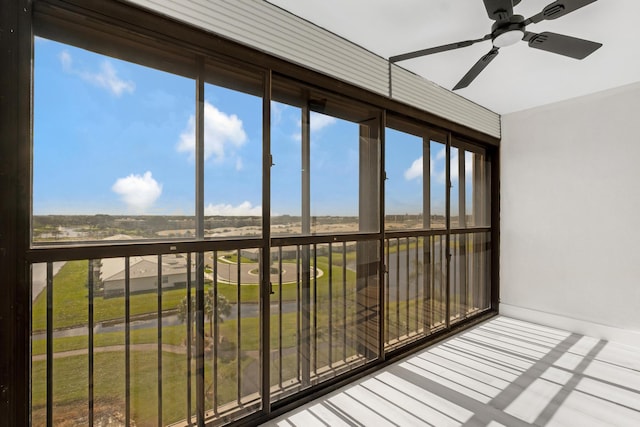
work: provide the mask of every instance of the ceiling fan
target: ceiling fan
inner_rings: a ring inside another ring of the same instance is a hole
[[[534,33],[526,31],[526,27],[530,24],[535,24],[545,20],[551,20],[556,19],[592,3],[598,0],[558,0],[548,5],[539,13],[527,19],[520,15],[514,14],[513,9],[522,0],[483,0],[489,18],[495,21],[491,28],[491,32],[481,38],[453,43],[394,56],[388,58],[391,63],[469,46],[482,41],[491,40],[493,45],[492,49],[478,61],[456,85],[453,90],[464,88],[470,84],[498,54],[500,48],[510,46],[521,40],[528,42],[529,47],[578,59],[584,59],[603,45],[603,44],[551,32]]]

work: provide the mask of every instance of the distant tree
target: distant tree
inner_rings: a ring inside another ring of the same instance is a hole
[[[210,289],[205,295],[205,305],[204,307],[205,315],[209,322],[210,330],[210,336],[213,336],[213,328],[214,294],[213,289]],[[229,315],[231,311],[231,305],[224,295],[218,294],[217,303],[215,306],[217,314],[217,320],[222,323],[224,321],[224,317]],[[178,318],[182,324],[187,320],[187,297],[185,296],[178,305]],[[191,309],[193,312],[196,305],[196,300],[195,295],[192,295],[191,300]],[[195,316],[191,318],[192,324],[195,329]]]
[[[221,323],[225,320],[222,318],[230,315],[231,309],[231,305],[227,299],[224,295],[218,294],[217,299],[216,310],[216,314],[217,320]],[[213,336],[213,325],[214,297],[214,293],[213,289],[209,289],[205,297],[205,314],[209,320],[210,332],[210,336]]]
[[[178,305],[178,318],[182,324],[183,323],[184,323],[187,317],[188,310],[187,305],[187,297],[185,296]],[[193,296],[191,302],[193,307],[194,304],[195,306],[195,296]]]

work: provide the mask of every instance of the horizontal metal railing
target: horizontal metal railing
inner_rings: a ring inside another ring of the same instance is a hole
[[[385,349],[392,350],[429,335],[448,326],[450,322],[456,322],[464,319],[475,313],[488,309],[491,303],[488,293],[490,281],[489,261],[490,257],[490,232],[484,229],[455,230],[448,234],[445,230],[433,230],[426,233],[395,232],[389,233],[384,245],[385,251]]]
[[[368,358],[358,349],[358,328],[364,328],[357,320],[357,305],[358,299],[357,286],[358,246],[356,241],[324,242],[319,237],[320,242],[293,245],[279,246],[272,249],[272,264],[277,266],[277,272],[272,275],[271,326],[272,333],[271,354],[272,400],[278,400],[308,387],[346,372],[365,363]]]
[[[95,259],[70,259],[65,262],[33,263],[32,378],[32,425],[55,425],[62,420],[75,417],[90,425],[100,422],[107,415],[126,424],[172,424],[191,419],[196,413],[196,378],[203,375],[205,382],[205,412],[212,417],[230,420],[260,408],[260,400],[253,373],[259,366],[259,330],[256,326],[260,315],[256,289],[259,285],[259,262],[243,258],[244,250],[222,251]],[[197,313],[196,298],[200,288],[206,300],[204,313]],[[203,279],[196,276],[196,264],[201,260],[205,262]],[[197,372],[195,361],[204,357],[205,372]],[[198,328],[198,315],[208,320],[210,328]],[[260,248],[244,248],[256,252],[259,260]],[[247,276],[251,281],[246,287],[242,282]],[[204,338],[204,345],[197,345],[198,338]]]
[[[384,357],[379,350],[379,328],[384,327],[384,351],[394,351],[490,307],[489,287],[490,231],[482,230],[397,232],[382,240],[380,234],[349,236],[306,236],[272,239],[268,265],[262,265],[264,248],[251,240],[223,244],[222,249],[179,252],[154,245],[127,250],[117,258],[105,256],[119,251],[92,248],[93,257],[72,257],[76,249],[64,248],[45,261],[47,253],[38,251],[32,264],[32,425],[53,425],[70,417],[87,424],[101,423],[105,414],[126,424],[188,425],[196,422],[199,410],[211,424],[225,423],[260,410],[266,397],[261,395],[262,368],[270,370],[269,402],[276,402]],[[271,295],[267,306],[259,304],[264,269],[269,269]],[[260,323],[269,320],[270,340],[260,336]],[[265,351],[270,366],[263,366]]]

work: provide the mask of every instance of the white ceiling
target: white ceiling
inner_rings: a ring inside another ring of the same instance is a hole
[[[467,88],[455,92],[499,114],[504,114],[579,96],[640,81],[640,48],[636,33],[640,24],[640,0],[600,0],[558,19],[527,26],[527,31],[538,32],[549,31],[603,43],[603,47],[582,61],[530,48],[525,41],[502,49],[499,54]],[[269,0],[270,2],[349,40],[385,58],[402,53],[459,41],[479,38],[490,32],[493,21],[488,18],[482,0]],[[453,87],[481,56],[489,52],[492,46],[490,40],[468,47],[400,62],[399,65],[448,89]],[[523,0],[513,11],[527,18],[539,12],[554,0]]]

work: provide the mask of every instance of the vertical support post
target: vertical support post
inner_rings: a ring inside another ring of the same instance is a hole
[[[187,278],[186,301],[186,321],[185,321],[187,329],[186,334],[186,368],[187,377],[186,404],[186,418],[191,425],[192,414],[191,410],[192,406],[192,371],[191,367],[192,355],[192,309],[193,311],[192,302],[192,255],[189,251],[187,254]]]
[[[263,85],[262,150],[262,235],[261,262],[260,315],[261,322],[260,341],[261,378],[260,382],[263,412],[267,414],[271,412],[270,393],[270,311],[271,278],[270,274],[271,254],[271,210],[270,206],[271,196],[271,169],[272,165],[271,146],[271,108],[272,86],[272,74],[269,69],[264,75]],[[282,288],[280,284],[280,299],[282,296]],[[279,314],[282,316],[282,309]]]
[[[205,303],[204,286],[204,253],[199,251],[196,255],[196,263],[195,267],[196,279],[196,311],[195,315],[196,331],[196,388],[196,418],[198,426],[204,426],[205,402],[205,374],[204,351],[205,318],[204,307]]]
[[[436,276],[436,248],[435,241],[439,236],[433,235],[429,237],[429,267],[427,271],[429,278],[428,290],[429,294],[428,313],[427,319],[429,331],[432,333],[435,322],[435,306],[436,308],[435,300],[437,294],[435,290]]]
[[[419,255],[420,247],[420,237],[415,237],[416,244],[415,251],[415,275],[416,279],[415,281],[414,312],[415,332],[418,333],[420,328],[419,319],[419,312],[420,280],[420,259]]]
[[[347,246],[345,241],[342,244],[342,309],[343,331],[343,341],[342,345],[343,355],[342,359],[345,363],[347,359],[347,328],[348,324],[347,319],[347,274],[346,276],[347,268]]]
[[[301,336],[298,344],[302,363],[302,387],[310,386],[311,356],[311,341],[310,318],[311,314],[310,309],[311,298],[310,291],[311,280],[310,259],[311,257],[309,245],[302,245],[301,250],[302,272],[301,307]],[[311,233],[310,202],[310,109],[307,103],[301,110],[301,136],[302,178],[301,176],[302,186],[302,204],[301,208],[302,234],[307,235]]]
[[[236,255],[237,261],[236,268],[236,299],[237,303],[236,308],[236,323],[236,362],[237,384],[237,404],[241,406],[242,394],[242,365],[241,361],[242,349],[242,315],[241,310],[242,306],[241,277],[241,263],[242,253],[240,249],[237,249]]]
[[[296,341],[299,348],[296,357],[296,365],[297,379],[300,383],[302,381],[301,376],[302,366],[301,362],[302,354],[300,344],[302,340],[302,327],[301,316],[302,312],[301,269],[301,251],[300,246],[296,246],[296,322]]]
[[[390,313],[389,305],[390,297],[390,285],[391,281],[389,273],[390,255],[390,239],[384,238],[384,243],[386,247],[385,256],[385,264],[386,288],[384,300],[385,305],[384,308],[385,317],[384,326],[384,334],[383,338],[385,344],[389,342],[390,336],[389,338]]]
[[[301,216],[302,234],[306,235],[310,234],[311,222],[310,193],[310,118],[311,111],[308,103],[301,108],[301,175]]]
[[[431,143],[431,139],[428,135],[423,138],[423,229],[431,229],[431,182],[431,164],[430,160],[431,152],[430,148]]]
[[[478,226],[487,226],[487,201],[486,199],[488,195],[487,190],[488,181],[485,176],[484,156],[478,153],[472,153],[473,185],[473,225]]]
[[[47,427],[53,426],[53,262],[48,262],[46,267],[47,271],[46,276],[46,297],[47,301],[46,320],[46,352],[47,356],[46,363],[46,389],[47,393],[46,404],[46,415]]]
[[[282,264],[282,247],[278,247],[278,252],[278,325],[278,377],[279,379],[278,384],[281,390],[283,387],[283,363],[282,365],[283,358],[283,287]]]
[[[162,255],[157,255],[157,262],[158,267],[157,272],[157,359],[158,363],[157,376],[158,385],[157,394],[158,403],[157,412],[158,426],[161,427],[163,424],[162,420],[163,416],[162,404],[163,402],[162,377],[163,368],[162,345],[162,341],[163,337],[162,332],[162,318],[163,314],[162,307]]]
[[[329,305],[328,310],[328,363],[329,367],[331,367],[333,363],[333,257],[333,247],[332,243],[328,243],[328,273],[329,277],[328,284],[328,301]]]
[[[451,190],[452,186],[451,179],[451,135],[450,131],[447,135],[445,163],[445,175],[447,191],[446,191],[445,214],[446,231],[445,252],[446,259],[445,276],[445,323],[447,330],[450,326],[450,267],[451,255],[450,251],[451,218],[450,219],[451,211]]]
[[[218,252],[214,250],[212,254],[213,258],[213,281],[212,285],[213,289],[213,311],[214,317],[213,344],[213,365],[212,369],[213,385],[213,408],[214,414],[218,415],[218,404],[219,400],[218,395],[218,347],[220,339],[219,328],[220,320],[218,316]]]
[[[494,147],[489,154],[491,163],[486,166],[490,166],[491,186],[491,226],[490,249],[491,261],[490,265],[491,273],[490,295],[491,303],[491,309],[496,312],[499,312],[500,292],[499,279],[500,241],[500,162],[500,150]]]
[[[88,422],[91,427],[94,423],[94,276],[94,260],[88,260],[88,275],[87,279],[88,297],[88,323],[87,327],[88,331],[88,402]]]
[[[490,215],[488,211],[490,204],[488,198],[490,194],[488,190],[491,178],[486,175],[487,171],[485,163],[485,155],[478,153],[473,153],[473,220],[475,226],[484,226],[488,225]],[[485,274],[485,267],[482,261],[484,255],[482,241],[485,239],[479,233],[473,236],[471,270],[472,278],[470,282],[473,284],[470,305],[474,308],[484,308],[480,302],[480,294],[486,294],[481,289],[490,286]]]
[[[396,339],[399,340],[401,335],[400,330],[400,282],[400,270],[401,272],[400,263],[400,238],[396,238],[396,258],[395,262],[396,268],[395,272],[396,292],[396,311],[395,315],[396,325]]]
[[[198,240],[204,240],[204,149],[205,145],[204,136],[205,117],[204,112],[205,95],[204,91],[205,77],[205,70],[204,57],[200,56],[197,59],[196,102],[196,147],[195,151],[196,165],[196,226],[195,235]],[[196,296],[195,318],[196,328],[196,420],[198,426],[204,426],[205,387],[204,346],[204,253],[198,252],[196,256],[195,274],[196,272]]]
[[[205,77],[205,61],[204,57],[200,56],[196,59],[197,65],[196,91],[195,98],[196,103],[195,108],[195,121],[196,125],[195,132],[195,192],[195,235],[197,240],[204,240],[204,157],[205,137],[204,133],[205,121]]]
[[[131,412],[130,408],[131,404],[131,372],[130,359],[131,355],[130,322],[130,259],[127,255],[125,258],[125,281],[124,285],[125,301],[125,424],[130,426],[131,416]]]
[[[468,310],[467,303],[468,286],[467,273],[467,258],[466,254],[467,250],[467,235],[463,233],[458,236],[459,254],[457,262],[457,266],[459,273],[459,281],[460,285],[458,290],[459,294],[457,299],[458,303],[457,311],[461,318],[460,320],[466,316]],[[465,150],[458,146],[458,175],[459,189],[458,194],[459,216],[459,228],[467,228],[466,207],[466,183]]]
[[[2,286],[2,296],[0,302],[0,346],[5,356],[0,358],[0,413],[6,425],[30,425],[30,374],[31,360],[30,353],[31,297],[30,268],[24,256],[30,244],[31,182],[31,163],[32,155],[31,132],[32,104],[32,61],[33,57],[32,0],[3,1],[0,10],[0,26],[2,33],[0,40],[0,120],[0,239],[0,282]],[[48,405],[52,397],[48,393]]]
[[[377,352],[380,359],[384,359],[386,355],[385,350],[385,340],[388,324],[385,320],[384,313],[386,312],[387,302],[385,298],[386,291],[385,280],[388,267],[388,263],[385,264],[385,193],[385,184],[386,172],[385,168],[386,150],[386,131],[387,121],[386,110],[383,110],[377,124],[376,122],[378,154],[374,168],[378,175],[378,204],[377,209],[378,217],[377,230],[380,234],[378,246],[378,310],[377,314],[378,326],[378,334],[377,338],[378,350]],[[390,74],[390,93],[391,91],[391,72]]]
[[[467,224],[466,217],[466,182],[465,159],[465,151],[462,147],[458,147],[458,196],[459,228],[466,228]]]
[[[425,236],[423,242],[423,283],[423,330],[425,334],[429,334],[431,329],[432,322],[431,321],[432,304],[430,302],[433,296],[431,290],[431,273],[433,266],[431,256],[431,241],[434,236]],[[428,135],[423,138],[423,228],[427,230],[431,229],[431,160],[431,139]]]
[[[372,360],[383,354],[381,350],[379,323],[380,319],[380,240],[357,242],[356,295],[356,316],[357,344],[358,352],[367,360]],[[380,148],[379,144],[380,128],[380,121],[378,117],[360,124],[359,151],[359,232],[379,232],[380,220],[379,215],[380,169]]]
[[[405,286],[405,299],[404,303],[405,313],[405,336],[409,337],[408,336],[410,332],[410,281],[410,257],[411,253],[410,246],[410,237],[406,237],[404,240],[406,249],[405,250],[405,264],[404,268],[405,274],[404,280]]]
[[[318,251],[317,246],[314,242],[313,247],[313,251],[312,278],[313,285],[312,289],[313,297],[312,303],[313,311],[312,320],[313,318],[313,335],[312,346],[313,350],[312,355],[313,362],[312,365],[314,376],[317,377],[318,359],[318,332],[319,328],[318,323],[318,300],[317,277],[317,253]]]

